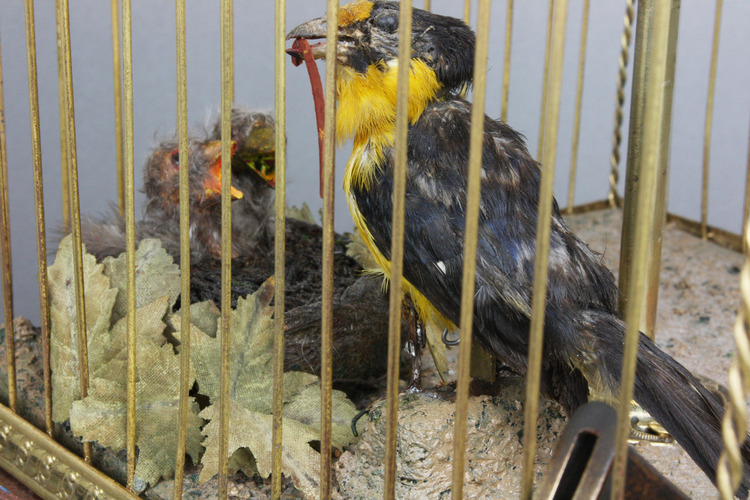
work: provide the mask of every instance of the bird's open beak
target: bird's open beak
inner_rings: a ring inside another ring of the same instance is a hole
[[[324,58],[326,50],[325,44],[325,40],[327,33],[325,17],[320,17],[306,22],[298,26],[290,31],[287,36],[287,40],[303,38],[309,40],[316,40],[321,39],[323,41],[310,45],[314,59],[319,59]],[[290,55],[296,60],[301,63],[303,56],[297,47],[294,46],[286,51]]]
[[[203,182],[206,195],[211,196],[219,195],[221,192],[222,177],[221,172],[222,163],[221,158],[221,141],[210,141],[205,145],[206,149],[205,153],[207,157],[212,159],[209,167]],[[232,200],[240,199],[244,196],[242,192],[231,185],[230,192]],[[231,154],[234,154],[236,147],[236,143],[232,140],[231,147]]]

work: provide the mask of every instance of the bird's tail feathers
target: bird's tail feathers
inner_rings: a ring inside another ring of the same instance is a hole
[[[693,374],[670,356],[658,348],[651,339],[641,333],[633,399],[639,404],[670,433],[714,483],[716,482],[716,468],[724,446],[721,431],[724,408],[721,400],[704,386]],[[599,365],[603,379],[615,392],[619,391],[624,345],[624,324],[611,316],[602,315],[597,318],[591,328],[598,341],[607,344],[598,346]],[[740,450],[744,463],[743,479],[736,495],[746,499],[750,487],[750,445],[747,441]]]

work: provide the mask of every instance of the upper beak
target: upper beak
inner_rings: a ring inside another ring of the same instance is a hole
[[[327,34],[326,21],[326,17],[320,17],[301,24],[290,31],[287,36],[287,39],[297,39],[301,38],[308,39],[325,39]],[[310,45],[315,59],[325,58],[325,41]],[[301,59],[302,55],[297,47],[293,46],[292,48],[285,51],[292,56]]]

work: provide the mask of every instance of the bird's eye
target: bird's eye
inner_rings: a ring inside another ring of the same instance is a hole
[[[385,15],[377,17],[373,20],[373,25],[378,28],[391,33],[397,32],[399,21],[397,14],[390,13]]]
[[[170,158],[172,165],[175,169],[179,169],[179,151],[180,150],[176,149],[172,151]]]

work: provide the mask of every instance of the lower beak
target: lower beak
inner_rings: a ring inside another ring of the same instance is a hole
[[[221,141],[209,141],[206,145],[206,156],[213,158],[210,166],[207,171],[203,182],[206,194],[209,196],[220,194],[222,190],[222,176],[221,171],[222,167],[221,154]],[[243,192],[230,185],[230,193],[232,200],[240,199],[244,197]],[[235,154],[236,144],[233,140],[231,143],[231,154]]]

